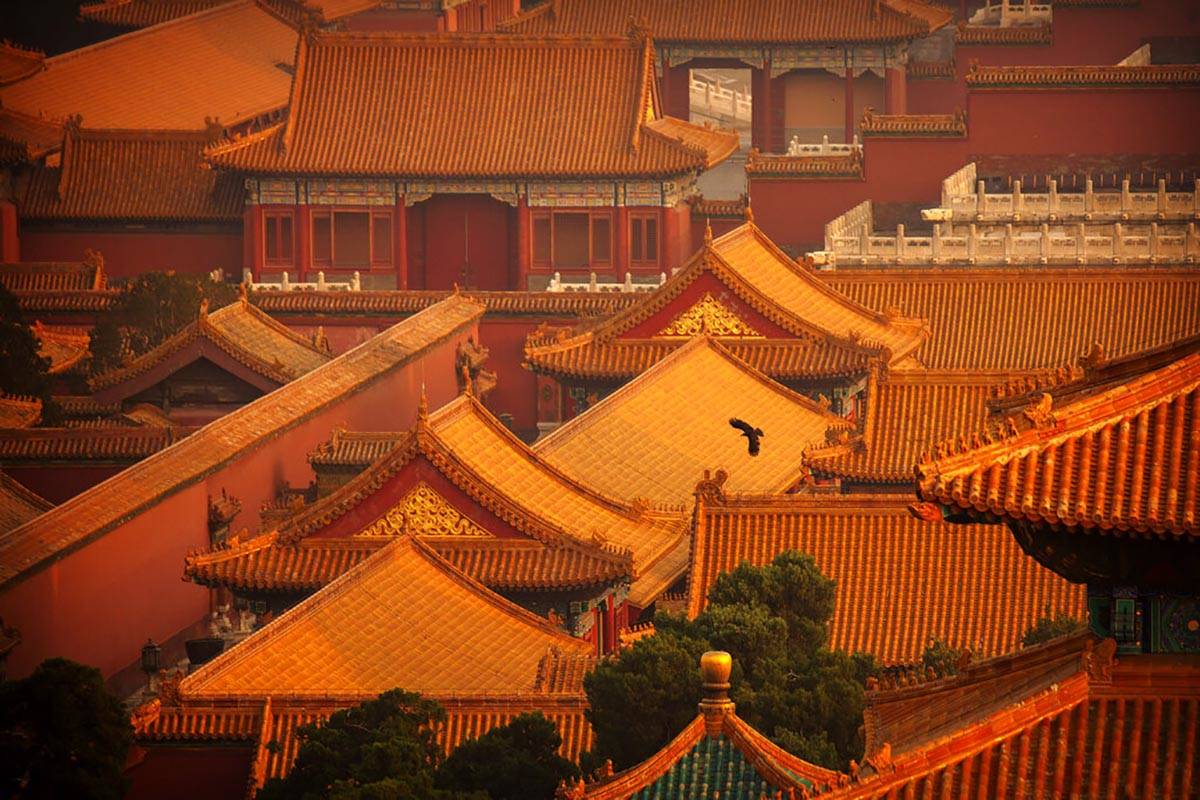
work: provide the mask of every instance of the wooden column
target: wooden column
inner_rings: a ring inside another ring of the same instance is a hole
[[[294,216],[296,229],[294,243],[294,260],[298,281],[305,282],[308,278],[309,273],[313,271],[312,252],[311,219],[310,205],[295,205],[294,210]]]
[[[20,258],[18,220],[15,204],[11,200],[0,201],[0,262],[9,263],[19,262]]]
[[[251,204],[246,206],[244,213],[243,226],[244,268],[250,269],[254,280],[260,280],[265,258],[264,245],[263,217],[261,206],[257,204]]]
[[[407,225],[408,221],[407,208],[404,195],[400,194],[397,198],[395,209],[394,240],[393,254],[397,289],[404,290],[409,288],[408,237]]]
[[[847,66],[845,72],[844,95],[845,110],[844,125],[844,143],[852,143],[855,132],[854,95],[854,72],[852,66]]]
[[[518,291],[528,290],[528,280],[531,264],[532,253],[531,246],[531,221],[527,195],[519,193],[516,218],[517,234],[517,247],[516,274],[513,283],[509,288]]]
[[[761,150],[768,153],[776,152],[775,144],[772,137],[774,114],[774,100],[772,90],[772,81],[770,75],[770,60],[767,59],[764,67],[761,71],[760,90],[761,98],[753,97],[754,106],[762,105],[762,109],[760,117],[761,123]]]
[[[660,82],[660,99],[663,110],[670,108],[671,86],[671,82],[672,72],[667,60],[665,53],[662,57],[661,68],[662,76]]]
[[[885,114],[906,114],[906,68],[903,64],[895,67],[888,67],[885,71]]]
[[[679,233],[676,214],[673,208],[663,207],[659,216],[660,223],[659,234],[659,257],[658,262],[659,270],[670,274],[671,269],[679,264],[677,257]]]
[[[630,247],[629,232],[629,213],[627,205],[616,206],[614,225],[615,229],[613,259],[613,267],[619,279],[623,279],[625,274],[629,269],[629,251]]]

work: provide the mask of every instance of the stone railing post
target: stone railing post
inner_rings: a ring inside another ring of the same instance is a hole
[[[867,224],[860,227],[859,242],[859,255],[865,258],[870,254],[870,245],[871,233]],[[836,250],[835,247],[830,249]]]
[[[1012,214],[1015,219],[1019,219],[1022,210],[1023,201],[1021,181],[1019,179],[1012,182]]]
[[[1185,261],[1191,263],[1200,251],[1200,238],[1198,238],[1196,223],[1193,222],[1188,224],[1184,237],[1184,255]]]
[[[317,276],[316,287],[318,291],[324,291],[326,287],[325,275],[323,271],[318,271]]]
[[[1013,248],[1013,225],[1010,223],[1006,223],[1003,240],[1003,256],[1006,264],[1011,262]]]
[[[1150,224],[1150,233],[1148,238],[1149,254],[1151,263],[1157,263],[1160,241],[1159,243],[1159,229],[1157,221]]]
[[[968,228],[966,245],[968,262],[973,264],[976,258],[977,238],[977,224],[971,223]]]
[[[1157,182],[1157,214],[1160,219],[1165,218],[1167,210],[1167,203],[1166,180],[1160,177]]]
[[[1089,214],[1094,211],[1094,201],[1093,180],[1089,176],[1085,181],[1084,204],[1084,211]]]
[[[898,224],[896,227],[895,252],[896,257],[898,260],[903,258],[905,254],[905,229],[903,224]]]
[[[350,289],[352,291],[361,291],[361,276],[359,271],[354,271],[351,276]]]
[[[1050,242],[1049,225],[1043,222],[1040,227],[1040,239],[1039,244],[1040,262],[1044,264],[1048,263],[1050,254]]]
[[[1130,179],[1127,177],[1121,181],[1121,187],[1120,208],[1122,215],[1122,219],[1127,219],[1129,211],[1131,210]]]
[[[287,291],[291,289],[289,275],[287,271],[283,271],[281,274],[280,288],[284,291]]]
[[[985,181],[979,180],[977,183],[976,217],[980,218],[987,212],[987,203],[986,186]]]
[[[628,293],[633,291],[633,287],[632,276],[630,272],[626,272],[624,279],[624,291]]]
[[[1086,251],[1087,243],[1086,228],[1085,224],[1081,222],[1076,225],[1076,261],[1079,265],[1085,263],[1087,255]]]
[[[939,261],[941,254],[942,236],[940,224],[935,224],[932,229],[931,244],[931,257],[935,263]]]
[[[588,292],[597,292],[597,277],[594,271],[589,271]]]
[[[1048,182],[1048,210],[1051,219],[1055,219],[1059,208],[1058,202],[1057,179],[1050,179]]]
[[[1124,253],[1123,226],[1119,223],[1114,223],[1112,241],[1112,255],[1114,262],[1119,262]]]

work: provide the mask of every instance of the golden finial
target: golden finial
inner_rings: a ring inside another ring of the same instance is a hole
[[[703,684],[703,698],[699,704],[699,709],[705,720],[706,731],[711,738],[721,734],[724,717],[734,711],[734,703],[729,699],[730,679],[732,660],[730,653],[723,651],[708,651],[701,656],[700,667]]]
[[[713,233],[709,218],[706,219],[704,234],[704,243],[709,246],[713,240]]]
[[[754,213],[750,204],[748,198],[746,204],[744,211],[744,218],[746,222],[753,223],[754,221]]]
[[[205,297],[201,299],[199,310],[199,317],[203,319],[207,317],[209,308],[209,299]]]
[[[427,423],[428,419],[428,402],[424,383],[422,383],[419,399],[417,413],[417,419],[418,423],[423,425]]]
[[[239,301],[244,305],[249,304],[249,286],[248,282],[244,281],[238,285]]]

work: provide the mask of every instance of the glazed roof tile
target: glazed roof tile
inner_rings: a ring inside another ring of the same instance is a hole
[[[1197,746],[1200,670],[1193,656],[1149,656],[1111,661],[1090,669],[1083,665],[1105,660],[1099,646],[1075,659],[1075,673],[1063,679],[1050,672],[1007,705],[976,717],[951,732],[898,755],[893,750],[866,756],[878,766],[865,772],[858,783],[826,795],[837,800],[952,796],[966,800],[989,800],[996,797],[1052,796],[1096,798],[1123,794],[1140,797],[1186,797],[1194,791],[1195,766],[1200,755]],[[928,703],[912,709],[916,728],[925,711],[952,703],[957,686],[951,681],[943,691],[930,694]],[[1015,666],[1034,653],[1020,653],[1009,662]]]
[[[542,619],[501,598],[453,568],[417,538],[403,535],[371,558],[184,679],[180,689],[190,696],[376,694],[398,686],[432,696],[534,691],[549,659],[589,653],[591,645],[561,632]]]
[[[632,19],[647,27],[654,37],[665,42],[712,43],[772,43],[776,44],[893,42],[922,37],[947,24],[954,16],[948,10],[920,0],[764,0],[743,3],[732,0],[556,0],[539,5],[499,25],[500,29],[529,34],[558,33],[580,35],[623,34],[629,30]]]
[[[0,102],[7,108],[60,121],[78,114],[90,128],[204,130],[208,117],[228,126],[251,120],[287,105],[291,78],[279,65],[291,65],[298,36],[294,29],[252,0],[234,0],[200,13],[192,14],[46,59],[44,69],[28,78],[0,89]]]
[[[961,22],[955,31],[955,42],[957,46],[964,47],[987,45],[1013,45],[1017,46],[1050,45],[1053,41],[1053,30],[1051,24],[1002,26],[972,25]]]
[[[831,287],[871,309],[902,308],[907,313],[927,320],[931,335],[915,355],[928,369],[1010,372],[1057,368],[1072,361],[1099,341],[1113,358],[1200,334],[1200,272],[1182,269],[1046,269],[1003,269],[839,270],[821,274]]]
[[[791,156],[780,154],[764,154],[752,149],[747,158],[745,169],[747,175],[787,177],[800,176],[835,179],[862,180],[864,176],[864,163],[860,151],[855,151],[847,156]]]
[[[102,257],[79,262],[24,262],[0,264],[0,285],[17,295],[33,292],[74,292],[103,290],[107,286]]]
[[[804,455],[804,464],[818,476],[839,478],[847,482],[911,484],[913,466],[932,443],[956,435],[961,431],[981,428],[988,417],[988,401],[993,396],[996,377],[992,374],[950,373],[934,374],[894,372],[882,377],[872,377],[867,388],[866,417],[859,431],[847,441],[809,448]]]
[[[714,339],[697,336],[613,394],[537,442],[533,450],[548,463],[609,495],[631,499],[641,497],[659,505],[690,505],[696,482],[706,467],[719,466],[733,474],[737,491],[782,491],[798,483],[802,451],[808,445],[825,441],[826,431],[852,428],[851,423],[766,377],[739,360]],[[747,455],[747,442],[727,421],[732,417],[743,418],[765,432],[760,455]]]
[[[636,578],[630,592],[630,601],[644,608],[685,572],[688,542],[683,513],[654,511],[602,494],[564,474],[528,448],[482,408],[474,398],[463,396],[429,416],[429,425],[460,461],[503,495],[528,508],[538,509],[548,521],[567,531],[598,535],[609,544],[632,551]]]
[[[373,314],[389,315],[414,313],[445,298],[450,292],[438,290],[370,291],[349,292],[341,291],[291,291],[259,290],[252,293],[253,302],[272,315],[291,313],[310,313],[358,315]],[[497,291],[465,291],[460,293],[485,306],[489,314],[536,315],[546,314],[568,316],[589,317],[612,313],[628,306],[638,299],[634,293],[537,292]]]
[[[202,357],[205,343],[210,344],[253,372],[275,385],[282,385],[330,361],[331,357],[303,336],[292,331],[243,299],[210,313],[202,310],[196,322],[190,324],[154,348],[126,364],[90,379],[90,388],[102,398],[124,394],[120,387],[140,376],[167,371],[164,375],[177,369],[178,353],[194,351],[196,359]],[[141,391],[140,385],[130,391]]]
[[[387,329],[369,341],[267,395],[205,426],[197,435],[190,436],[66,502],[0,539],[0,586],[20,578],[47,561],[106,533],[126,518],[157,503],[231,461],[240,454],[297,425],[340,398],[354,394],[386,372],[397,369],[429,348],[476,324],[484,311],[479,305],[460,297],[452,297]]]
[[[33,75],[42,69],[45,59],[44,53],[31,49],[24,48],[6,40],[0,43],[0,87]]]
[[[41,420],[42,404],[41,400],[33,397],[15,396],[0,394],[0,429],[12,429],[17,430],[29,428],[37,424]],[[13,432],[10,430],[5,430],[5,434]]]
[[[750,221],[705,245],[657,291],[643,296],[629,307],[600,322],[583,324],[573,335],[531,336],[525,347],[526,360],[534,370],[601,376],[636,374],[678,346],[679,338],[659,337],[647,342],[623,340],[625,334],[664,309],[702,275],[711,273],[744,304],[804,342],[770,340],[762,341],[730,339],[728,345],[738,356],[766,374],[778,377],[789,374],[846,374],[865,366],[871,358],[886,355],[892,363],[900,362],[922,343],[925,333],[922,321],[874,311],[831,289],[823,277],[785,255]]]
[[[288,122],[211,148],[207,158],[216,166],[244,171],[283,174],[490,178],[668,176],[701,171],[737,147],[736,133],[721,133],[682,121],[661,121],[654,81],[653,52],[649,42],[624,38],[516,37],[487,34],[315,34],[301,39]]]
[[[38,462],[128,462],[137,461],[159,452],[194,432],[195,428],[132,427],[105,422],[93,427],[32,428],[0,431],[0,462],[7,464]]]
[[[35,166],[19,200],[20,215],[28,219],[90,219],[152,221],[228,222],[240,220],[244,190],[238,181],[203,167],[202,150],[210,138],[205,132],[84,130],[66,133],[60,166]]]
[[[54,328],[45,327],[39,322],[34,322],[33,331],[39,342],[39,355],[50,360],[49,373],[54,375],[66,373],[79,366],[90,353],[90,335],[86,330]]]
[[[868,652],[886,664],[917,662],[932,637],[986,656],[1014,649],[1024,631],[1045,614],[1065,613],[1078,618],[1085,614],[1085,592],[1024,555],[1007,529],[990,525],[962,526],[916,519],[909,511],[905,497],[897,495],[794,495],[729,495],[723,503],[711,498],[702,503],[695,529],[689,573],[688,612],[694,616],[705,607],[707,594],[717,577],[744,562],[764,566],[783,550],[796,549],[812,555],[823,574],[837,582],[834,615],[830,624],[830,645],[838,650]]]
[[[636,800],[693,800],[717,796],[731,800],[755,800],[774,796],[799,797],[801,791],[817,793],[837,780],[837,773],[810,764],[783,750],[730,711],[721,719],[721,731],[715,736],[707,733],[704,715],[698,716],[664,748],[637,765],[603,782],[589,786],[583,796],[587,800],[613,800],[629,798]]]
[[[965,138],[967,134],[967,122],[965,113],[960,112],[949,114],[876,114],[870,109],[864,114],[860,127],[861,134],[865,137],[911,137]]]
[[[0,470],[0,536],[32,519],[52,507],[52,503],[42,498],[19,483],[4,472]]]
[[[0,165],[6,165],[33,162],[61,147],[63,135],[63,127],[61,123],[22,113],[12,109],[0,108]]]
[[[335,429],[329,440],[323,442],[308,455],[309,463],[315,467],[322,466],[350,466],[360,469],[368,466],[383,457],[396,448],[398,444],[408,436],[407,432],[364,432]]]
[[[1010,423],[1009,433],[977,437],[970,448],[938,453],[937,459],[923,458],[916,471],[920,495],[933,502],[999,517],[1062,526],[1074,531],[1117,535],[1195,539],[1200,537],[1200,521],[1197,517],[1200,468],[1200,354],[1194,354],[1128,382],[1056,408],[1049,393],[1023,413],[1031,426],[1022,431]]]
[[[106,0],[102,2],[80,5],[79,14],[82,19],[122,28],[141,28],[155,25],[225,4],[232,0]]]
[[[1200,64],[1174,64],[1168,65],[1044,66],[973,66],[965,75],[966,86],[971,90],[1028,86],[1074,88],[1101,86],[1125,88],[1136,88],[1149,86],[1200,85]]]

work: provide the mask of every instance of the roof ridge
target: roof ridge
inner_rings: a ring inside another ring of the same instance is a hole
[[[22,484],[5,471],[0,468],[0,493],[7,493],[15,496],[32,506],[38,507],[43,511],[52,508],[54,504]]]

